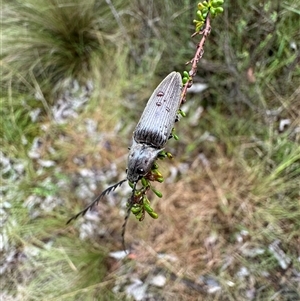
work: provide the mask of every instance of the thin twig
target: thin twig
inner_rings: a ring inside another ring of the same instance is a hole
[[[211,29],[210,22],[210,18],[209,13],[206,18],[205,27],[203,31],[196,32],[190,37],[194,37],[198,34],[202,35],[202,37],[199,43],[198,43],[196,52],[193,59],[187,62],[186,65],[192,64],[191,70],[189,72],[190,79],[185,84],[183,87],[181,97],[181,104],[185,104],[186,100],[187,89],[191,87],[193,83],[193,76],[194,78],[197,72],[197,66],[204,53],[204,46],[206,39],[210,33]]]

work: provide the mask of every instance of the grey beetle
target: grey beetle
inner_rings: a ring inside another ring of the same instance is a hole
[[[111,186],[105,190],[98,196],[84,209],[67,221],[67,224],[81,215],[82,216],[96,204],[100,201],[101,198],[123,184],[127,180],[134,184],[133,193],[134,194],[136,183],[149,172],[158,155],[164,148],[170,136],[175,122],[181,99],[182,79],[180,73],[176,72],[172,72],[159,84],[152,94],[134,131],[133,136],[133,142],[130,149],[127,166],[127,178]]]
[[[176,72],[172,72],[161,82],[152,94],[136,127],[133,136],[133,143],[130,149],[128,159],[127,178],[130,182],[135,183],[143,176],[149,172],[159,153],[165,146],[170,136],[180,104],[182,83],[181,75]]]

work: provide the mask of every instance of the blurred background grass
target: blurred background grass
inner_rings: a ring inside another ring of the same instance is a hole
[[[110,252],[121,250],[121,226],[130,189],[124,185],[85,217],[68,226],[64,225],[68,218],[89,203],[99,191],[125,177],[127,148],[130,144],[132,132],[149,96],[157,84],[172,70],[183,71],[185,62],[192,58],[198,38],[191,39],[196,3],[191,1],[27,0],[4,0],[2,4],[1,91],[1,262],[1,300],[111,300],[138,299],[129,289],[137,278],[142,282],[136,288],[146,288],[142,300],[299,300],[300,266],[300,197],[299,190],[300,168],[300,85],[299,50],[300,6],[298,1],[225,1],[223,15],[213,20],[211,34],[205,45],[205,54],[199,65],[196,82],[206,83],[209,87],[200,94],[190,94],[184,109],[188,116],[175,126],[180,140],[168,142],[168,148],[175,157],[173,161],[161,163],[166,182],[158,187],[164,194],[161,200],[153,199],[153,204],[160,217],[156,222],[147,218],[142,224],[130,219],[126,236],[127,244],[132,250],[131,256],[120,261],[110,257]],[[167,282],[161,288],[151,284],[152,278],[158,275],[166,276]]]

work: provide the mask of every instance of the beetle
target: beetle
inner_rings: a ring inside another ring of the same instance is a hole
[[[158,155],[163,149],[169,138],[174,125],[180,104],[182,83],[181,75],[177,72],[172,72],[160,83],[151,96],[145,108],[133,134],[133,142],[129,152],[127,168],[127,178],[130,182],[135,183],[143,176],[149,172]]]
[[[101,198],[123,184],[127,180],[133,184],[133,188],[132,199],[135,192],[135,188],[139,180],[149,172],[159,154],[164,148],[168,140],[171,136],[172,129],[177,118],[177,113],[181,103],[181,99],[182,79],[180,73],[174,71],[169,74],[157,87],[152,94],[133,133],[133,139],[128,156],[127,169],[127,178],[122,180],[106,189],[98,196],[84,209],[67,221],[67,224],[81,215],[83,216],[86,212],[99,202]],[[129,213],[134,204],[130,204]],[[126,224],[127,216],[123,228]]]

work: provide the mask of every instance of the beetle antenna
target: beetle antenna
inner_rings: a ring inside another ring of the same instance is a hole
[[[125,241],[125,237],[126,227],[131,211],[132,208],[134,204],[134,199],[136,188],[137,182],[135,182],[133,187],[132,194],[130,198],[129,206],[128,207],[124,221],[123,225],[122,226],[122,244],[124,252],[127,253],[126,248]]]
[[[80,216],[84,216],[87,212],[87,211],[92,209],[100,200],[100,199],[106,195],[107,195],[112,191],[114,191],[117,187],[122,185],[128,179],[125,179],[109,187],[105,190],[98,196],[85,208],[74,216],[68,220],[66,224],[68,224],[73,220],[77,219]]]

